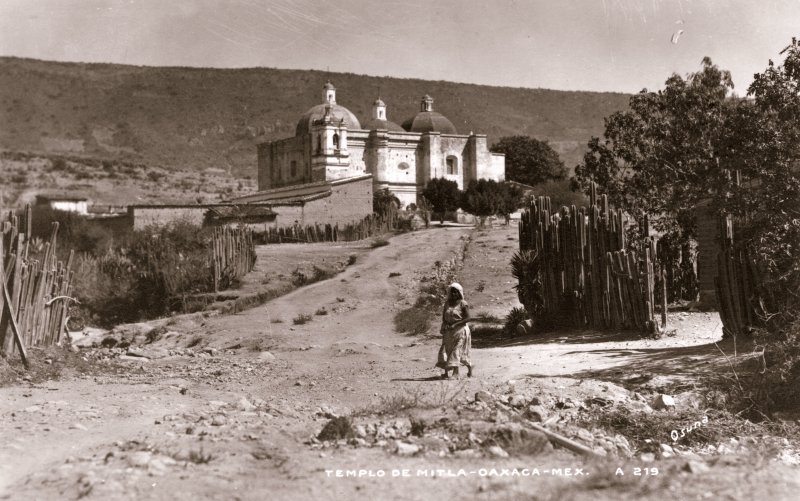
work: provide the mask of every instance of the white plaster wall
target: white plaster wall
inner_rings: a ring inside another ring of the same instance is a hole
[[[50,205],[52,209],[61,211],[72,212],[86,215],[88,212],[88,206],[87,201],[51,201]]]

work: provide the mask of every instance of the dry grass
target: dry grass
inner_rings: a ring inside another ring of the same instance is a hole
[[[311,321],[313,317],[309,314],[298,314],[297,316],[293,318],[293,324],[296,325],[302,325],[307,323]]]

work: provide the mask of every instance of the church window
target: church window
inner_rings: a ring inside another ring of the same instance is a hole
[[[458,175],[458,162],[456,156],[448,156],[446,159],[446,169],[447,167],[446,173],[449,175]]]
[[[317,154],[321,154],[322,152],[322,136],[320,135],[318,136],[317,137],[317,151],[316,149]]]
[[[290,168],[290,173],[291,177],[295,177],[297,173],[297,162],[295,161],[291,161]]]
[[[339,137],[338,133],[334,133],[333,138],[333,143],[334,149],[339,149]]]
[[[402,162],[398,165],[398,169],[403,170],[407,170],[410,168],[407,162]]]

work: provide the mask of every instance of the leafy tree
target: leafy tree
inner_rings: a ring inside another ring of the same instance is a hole
[[[400,200],[386,188],[375,191],[373,195],[373,212],[381,216],[386,217],[391,212],[398,209],[401,205]]]
[[[498,215],[504,215],[508,222],[508,215],[519,207],[521,200],[521,190],[506,183],[498,183],[493,180],[480,179],[471,181],[464,193],[462,201],[462,208],[480,218],[482,225],[487,216]]]
[[[557,180],[564,179],[567,174],[567,169],[559,157],[558,153],[551,148],[547,141],[540,141],[531,137],[519,135],[503,137],[489,149],[493,152],[505,154],[506,168],[506,179],[530,185],[534,185],[550,180]]]
[[[771,319],[779,325],[800,317],[800,217],[800,43],[794,38],[791,44],[783,51],[786,55],[782,65],[777,66],[770,60],[764,72],[756,75],[748,91],[749,101],[740,102],[726,124],[724,134],[727,139],[725,154],[720,163],[736,174],[724,178],[717,193],[717,204],[726,212],[740,217],[740,221],[747,224],[746,233],[739,237],[746,237],[768,272],[768,287],[774,291],[771,307],[776,316]]]
[[[737,105],[737,99],[726,99],[733,89],[730,73],[719,69],[709,58],[703,58],[701,71],[682,77],[674,74],[666,81],[664,89],[654,93],[644,90],[630,99],[630,110],[615,113],[606,119],[603,139],[593,137],[588,144],[589,150],[575,172],[573,186],[588,192],[591,181],[595,181],[615,206],[622,208],[638,219],[648,214],[658,230],[676,232],[684,239],[689,238],[694,232],[693,208],[698,201],[709,196],[721,177],[720,160],[726,119]]]
[[[702,70],[685,78],[674,76],[667,80],[665,89],[656,93],[643,92],[631,98],[630,111],[608,117],[603,140],[593,137],[583,163],[576,170],[574,184],[586,189],[591,180],[597,181],[613,202],[635,215],[652,214],[658,229],[678,231],[683,238],[693,232],[692,212],[697,201],[712,198],[718,213],[737,216],[736,241],[755,259],[749,275],[759,284],[751,301],[762,310],[765,329],[755,329],[755,340],[762,348],[762,366],[748,378],[752,386],[737,385],[733,391],[747,408],[755,409],[760,416],[770,413],[779,402],[796,404],[800,401],[796,378],[800,371],[800,43],[796,39],[780,53],[785,57],[782,66],[770,61],[765,71],[755,76],[745,100],[730,95],[733,86],[729,75],[704,58]]]
[[[430,204],[434,212],[440,214],[440,222],[443,223],[445,212],[456,210],[459,206],[461,199],[461,193],[456,182],[442,178],[433,178],[428,183],[421,194]]]

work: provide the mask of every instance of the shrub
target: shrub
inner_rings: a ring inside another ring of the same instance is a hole
[[[395,315],[394,319],[395,331],[402,333],[407,333],[413,335],[427,334],[431,326],[430,312],[425,308],[421,308],[417,305],[400,311]]]
[[[313,317],[309,314],[298,314],[297,316],[293,318],[293,324],[296,325],[302,325],[307,323],[311,321]]]
[[[371,243],[371,248],[376,248],[389,245],[389,241],[386,239],[382,237],[376,237]]]
[[[97,249],[84,249],[83,254],[79,257],[74,280],[75,295],[81,302],[81,308],[99,323],[106,325],[152,317],[204,306],[190,299],[191,295],[213,291],[209,245],[210,233],[185,223],[177,223],[166,227],[133,232],[130,237],[107,245],[103,253],[97,253]]]
[[[53,159],[51,162],[51,166],[52,170],[57,171],[63,171],[67,169],[67,164],[65,160],[65,159],[58,157],[60,158]]]
[[[503,333],[508,336],[512,336],[516,334],[516,330],[518,325],[523,322],[530,319],[530,318],[527,312],[524,308],[516,307],[509,312],[505,319],[503,329]]]
[[[328,422],[318,435],[316,439],[323,441],[333,441],[341,439],[346,439],[353,438],[355,435],[351,419],[347,417],[335,417]]]
[[[188,459],[191,463],[198,464],[207,464],[215,457],[211,454],[205,454],[201,448],[199,451],[193,450],[190,451]]]

